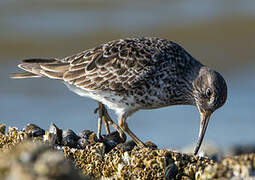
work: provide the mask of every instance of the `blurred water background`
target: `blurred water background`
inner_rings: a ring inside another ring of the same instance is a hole
[[[255,0],[224,0],[154,1],[134,1],[109,0],[105,1],[95,0],[64,0],[60,1],[54,0],[0,0],[0,122],[10,126],[16,126],[21,128],[28,123],[34,123],[46,129],[53,122],[63,129],[71,128],[76,132],[86,129],[97,130],[97,117],[92,113],[98,104],[90,99],[82,98],[68,90],[61,82],[45,79],[37,79],[15,80],[7,78],[11,73],[20,71],[16,66],[19,60],[34,57],[64,57],[111,40],[128,37],[145,36],[157,36],[166,38],[177,42],[201,62],[221,72],[227,81],[229,92],[227,103],[212,115],[204,141],[213,141],[222,147],[226,147],[236,144],[244,144],[255,143],[255,60]],[[166,108],[148,111],[140,111],[128,120],[130,128],[144,141],[151,141],[157,144],[162,148],[179,148],[196,142],[199,126],[199,114],[194,106],[173,106]],[[116,119],[115,114],[111,112],[112,116]]]

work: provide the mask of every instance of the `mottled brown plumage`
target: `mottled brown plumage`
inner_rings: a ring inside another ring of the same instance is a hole
[[[184,104],[194,105],[198,107],[201,115],[201,127],[198,144],[195,153],[197,153],[203,138],[211,113],[224,104],[227,96],[227,89],[225,81],[220,74],[206,67],[196,60],[179,45],[169,40],[157,38],[148,38],[129,38],[112,41],[63,59],[50,59],[46,60],[40,59],[29,59],[22,62],[19,67],[27,72],[23,74],[17,74],[12,77],[17,78],[38,77],[45,77],[62,80],[73,91],[82,96],[88,96],[106,105],[117,113],[119,117],[119,126],[109,119],[106,121],[113,125],[119,132],[124,137],[122,130],[126,132],[140,147],[144,146],[143,142],[138,139],[129,129],[126,122],[127,118],[140,109],[150,109],[163,107],[171,105]],[[99,107],[104,107],[99,104]]]

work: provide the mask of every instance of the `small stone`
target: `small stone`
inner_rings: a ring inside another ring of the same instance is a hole
[[[88,145],[90,144],[88,140],[84,138],[80,138],[77,143],[79,146],[79,148],[83,149]]]
[[[150,141],[149,141],[144,144],[150,148],[154,149],[158,149],[157,145]]]
[[[57,139],[57,135],[53,133],[51,133],[48,131],[46,131],[44,136],[43,137],[43,141],[49,143],[51,145],[55,145],[56,139]]]
[[[88,130],[84,130],[78,134],[80,137],[80,138],[77,143],[78,143],[78,144],[81,149],[84,149],[87,145],[91,145],[97,143],[95,142],[99,142],[98,141],[96,134],[92,131]]]
[[[165,172],[165,179],[168,180],[172,180],[176,179],[176,175],[178,174],[178,168],[175,163],[173,163],[169,164],[167,167],[166,165]]]
[[[27,124],[23,129],[25,132],[29,134],[33,137],[43,136],[45,133],[45,131],[41,128],[38,126],[34,124]]]
[[[62,133],[63,133],[62,129],[58,128],[54,123],[52,123],[49,128],[48,131],[49,133],[54,135],[55,136],[55,140],[54,144],[61,145],[62,141]]]
[[[84,130],[78,134],[81,138],[88,139],[89,139],[89,138],[92,133],[95,133],[92,131],[88,130]]]
[[[103,143],[105,144],[106,148],[105,150],[107,154],[111,149],[112,149],[118,145],[118,144],[123,143],[123,139],[122,139],[117,131],[115,131],[110,134],[105,136],[104,134],[103,139]]]
[[[111,140],[117,143],[117,144],[124,143],[122,138],[120,136],[118,132],[116,131],[115,131],[111,133],[110,134],[105,136],[105,134],[103,137],[104,141],[111,141]]]
[[[62,142],[63,145],[68,146],[72,148],[73,148],[77,147],[78,143],[77,143],[80,138],[80,137],[75,134],[72,130],[68,129],[64,131],[63,130],[62,137],[63,137]]]
[[[136,143],[132,140],[126,142],[122,144],[121,143],[119,147],[124,151],[131,151],[136,145]]]

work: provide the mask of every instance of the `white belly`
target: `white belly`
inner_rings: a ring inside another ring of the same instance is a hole
[[[130,104],[133,103],[134,105],[132,97],[126,98],[125,97],[125,102],[123,102],[124,97],[116,94],[117,93],[107,91],[103,91],[87,90],[82,89],[68,83],[64,82],[65,85],[72,91],[81,96],[85,96],[91,98],[104,104],[109,108],[115,111],[117,115],[122,114],[125,112],[132,111],[133,111],[139,107],[133,106],[132,107],[126,104],[126,103]]]

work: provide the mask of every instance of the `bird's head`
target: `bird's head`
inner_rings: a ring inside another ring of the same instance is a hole
[[[195,156],[199,150],[207,127],[211,114],[225,103],[227,96],[227,86],[225,81],[223,77],[217,72],[206,67],[202,67],[200,70],[198,75],[196,79],[194,80],[193,85],[193,91],[195,103],[200,113],[200,130],[197,144],[195,150]]]

